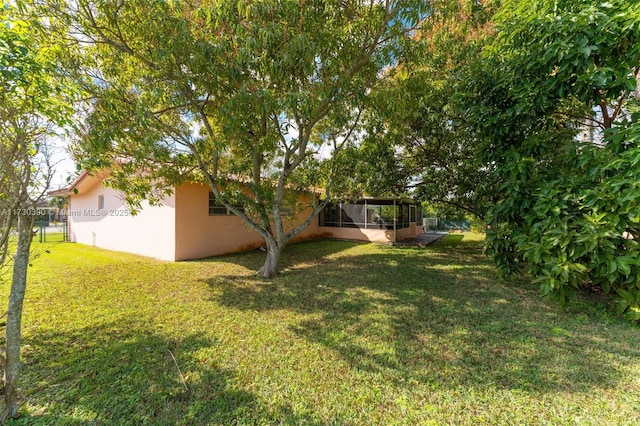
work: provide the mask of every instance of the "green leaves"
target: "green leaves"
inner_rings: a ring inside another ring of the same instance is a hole
[[[503,273],[519,272],[510,265],[519,258],[525,262],[516,263],[533,276],[544,294],[554,295],[563,303],[569,301],[574,290],[582,288],[599,288],[606,293],[613,292],[618,295],[624,295],[623,313],[630,319],[638,306],[635,289],[639,288],[640,254],[637,218],[640,207],[640,189],[637,184],[640,180],[640,173],[633,163],[640,148],[635,144],[616,156],[606,147],[582,147],[580,166],[576,165],[571,178],[559,177],[546,181],[535,181],[538,188],[532,191],[533,209],[520,209],[522,222],[516,221],[516,216],[505,216],[518,205],[516,198],[507,210],[493,210],[494,217],[509,221],[488,234],[489,253],[493,255]],[[522,197],[512,193],[511,198]],[[528,188],[533,182],[526,180]]]
[[[12,118],[17,121],[26,116],[41,117],[55,125],[62,126],[68,125],[71,112],[69,100],[74,93],[74,85],[64,80],[59,68],[60,48],[44,31],[39,20],[28,14],[33,11],[26,11],[21,15],[16,8],[6,5],[0,15],[0,101],[3,110],[0,116],[5,131],[14,128],[15,133],[23,135],[25,131],[24,127],[11,124]],[[32,133],[39,129],[32,128],[28,133]]]
[[[319,129],[338,140],[353,132],[365,95],[379,83],[383,68],[398,56],[407,36],[403,21],[425,7],[422,0],[396,0],[388,2],[350,1],[230,0],[183,2],[154,2],[134,0],[124,2],[80,1],[78,7],[72,2],[49,0],[55,14],[62,12],[65,22],[71,22],[82,46],[77,62],[82,66],[75,74],[93,96],[75,148],[77,157],[88,160],[87,164],[109,164],[117,170],[110,184],[126,193],[132,203],[167,191],[185,179],[195,179],[209,184],[218,199],[230,208],[238,188],[228,182],[245,182],[247,213],[237,215],[267,240],[285,241],[279,206],[292,180],[321,180],[308,176],[313,167],[296,176],[298,168],[313,163]],[[328,156],[333,161],[347,144],[340,142]],[[328,196],[332,174],[325,182]]]
[[[531,275],[544,293],[555,297],[562,303],[568,303],[579,289],[589,289],[610,293],[622,299],[620,311],[629,319],[636,318],[640,250],[638,251],[640,201],[640,140],[637,121],[629,118],[639,107],[627,92],[636,88],[637,71],[640,66],[638,4],[626,1],[612,1],[605,5],[596,5],[589,1],[552,1],[536,3],[535,8],[523,0],[504,1],[495,19],[497,34],[495,43],[484,50],[486,64],[493,68],[480,70],[471,83],[476,94],[467,98],[482,139],[484,162],[495,164],[502,179],[501,194],[488,214],[492,229],[487,235],[487,252],[493,256],[501,272],[508,274],[525,272]],[[604,137],[596,143],[578,141],[575,131],[587,125],[596,129],[591,131]]]
[[[479,146],[476,131],[468,120],[468,105],[461,100],[473,75],[471,65],[478,63],[482,43],[491,36],[486,19],[490,13],[490,6],[468,2],[446,1],[427,2],[431,9],[408,48],[402,51],[399,67],[387,70],[387,78],[381,88],[369,97],[369,112],[365,116],[369,146],[386,144],[398,147],[376,156],[363,152],[362,162],[368,160],[368,173],[355,173],[358,181],[362,175],[379,194],[388,191],[400,194],[409,186],[414,188],[413,195],[427,201],[457,207],[465,212],[481,216],[486,212],[486,203],[495,193],[499,184],[494,167],[482,162],[478,154]]]

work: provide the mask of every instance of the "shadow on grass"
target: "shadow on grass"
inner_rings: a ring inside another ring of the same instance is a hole
[[[320,239],[316,239],[288,244],[281,258],[279,266],[280,271],[301,266],[306,267],[314,265],[318,260],[330,255],[334,255],[349,248],[353,245],[368,244],[363,242],[350,242]],[[186,262],[223,263],[231,263],[245,268],[249,271],[256,273],[264,264],[266,257],[266,252],[260,249],[254,249],[249,251],[235,254],[216,256]]]
[[[301,337],[330,348],[356,369],[389,376],[394,385],[402,388],[416,382],[435,387],[521,389],[532,393],[575,392],[614,386],[623,373],[613,359],[621,363],[640,356],[640,349],[632,342],[615,340],[601,330],[599,321],[589,321],[561,310],[551,301],[542,299],[537,290],[525,282],[521,287],[498,282],[494,270],[482,254],[478,241],[462,241],[463,235],[454,235],[449,240],[425,249],[406,247],[383,247],[377,251],[346,242],[321,242],[295,251],[296,261],[290,260],[278,277],[271,281],[252,279],[235,280],[231,277],[214,277],[207,281],[216,302],[235,309],[256,311],[287,310],[302,314],[314,314],[289,327]]]
[[[166,338],[131,318],[118,322],[66,332],[50,331],[25,340],[24,345],[28,353],[22,387],[27,390],[24,399],[28,406],[31,394],[37,395],[36,402],[44,400],[49,402],[41,414],[36,410],[9,424],[69,424],[227,424],[288,418],[295,422],[292,409],[287,406],[267,410],[262,402],[253,394],[234,384],[236,376],[232,370],[221,367],[213,354],[220,343],[194,335],[186,335],[178,340]]]

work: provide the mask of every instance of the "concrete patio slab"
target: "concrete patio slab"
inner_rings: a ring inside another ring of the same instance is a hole
[[[443,232],[445,233],[424,233],[412,238],[404,240],[394,243],[394,245],[401,246],[410,246],[425,247],[430,244],[447,235],[449,233]]]

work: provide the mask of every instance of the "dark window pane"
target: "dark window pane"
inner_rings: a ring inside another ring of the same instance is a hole
[[[320,215],[320,226],[329,226],[338,227],[340,223],[339,218],[339,205],[335,204],[328,204],[323,210]]]
[[[211,190],[209,193],[208,207],[209,207],[209,216],[222,215],[234,215],[234,213],[230,211],[227,207],[217,202],[214,194]],[[233,206],[241,211],[244,211],[244,207],[240,205],[235,205]]]
[[[410,223],[421,219],[421,213],[416,206],[406,203],[399,203],[394,206],[392,200],[370,200],[376,202],[376,204],[370,204],[370,201],[365,202],[361,200],[356,203],[340,203],[327,205],[319,215],[319,226],[327,226],[353,228],[384,229],[399,229],[408,228]]]

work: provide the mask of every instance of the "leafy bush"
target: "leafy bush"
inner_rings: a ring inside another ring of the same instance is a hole
[[[554,178],[534,182],[539,186],[531,193],[531,208],[524,209],[522,220],[518,222],[507,221],[488,232],[488,250],[504,275],[523,271],[532,275],[544,294],[553,295],[564,305],[573,298],[577,290],[584,288],[615,294],[619,312],[632,321],[640,320],[640,214],[640,126],[638,116],[612,129],[606,134],[604,146],[578,145],[579,151],[566,160],[574,166],[575,174],[557,172]],[[493,210],[498,218],[514,211],[513,205],[523,201],[522,197],[512,197]],[[521,182],[531,190],[533,182]]]
[[[640,321],[640,204],[640,137],[637,90],[640,73],[640,4],[623,0],[615,0],[599,5],[587,0],[530,3],[523,0],[504,0],[494,18],[497,38],[485,50],[485,66],[478,68],[477,77],[470,84],[474,98],[470,111],[478,125],[485,162],[496,167],[503,183],[488,215],[487,250],[503,274],[528,273],[545,293],[554,296],[563,304],[572,300],[579,289],[589,289],[615,295],[620,312],[629,320]],[[590,141],[581,141],[575,136],[587,124],[603,133]]]

